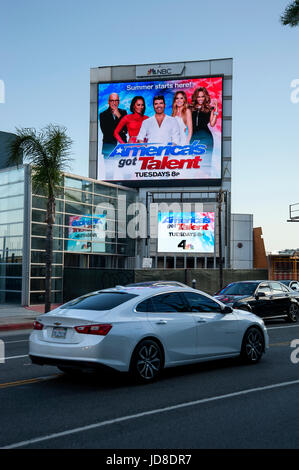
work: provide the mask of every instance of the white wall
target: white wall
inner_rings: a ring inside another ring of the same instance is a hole
[[[253,214],[231,214],[231,269],[253,269]],[[242,244],[242,247],[238,247],[238,244]]]

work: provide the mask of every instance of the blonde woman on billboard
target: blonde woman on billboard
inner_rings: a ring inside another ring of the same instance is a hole
[[[172,109],[172,115],[176,120],[179,126],[180,130],[180,140],[179,145],[188,145],[191,139],[192,135],[192,115],[191,111],[188,106],[187,94],[183,91],[177,91],[174,96],[173,100]]]
[[[126,126],[129,136],[129,143],[136,143],[139,132],[143,121],[149,117],[144,115],[146,107],[144,98],[141,96],[137,96],[132,99],[130,107],[131,114],[124,116],[118,124],[114,132],[114,136],[119,143],[123,144],[124,142],[121,136],[122,131]]]
[[[203,144],[207,145],[207,150],[206,154],[212,155],[214,145],[212,132],[209,127],[214,127],[216,123],[219,112],[218,111],[218,104],[217,100],[211,100],[209,93],[205,87],[198,87],[194,92],[192,96],[192,115],[193,133],[192,137],[191,142],[198,140]]]

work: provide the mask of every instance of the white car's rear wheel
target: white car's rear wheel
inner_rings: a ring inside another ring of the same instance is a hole
[[[160,347],[156,341],[148,339],[150,340],[144,340],[138,344],[134,352],[132,357],[130,371],[132,375],[138,382],[147,383],[151,382],[157,379],[161,373],[163,369],[163,355]]]

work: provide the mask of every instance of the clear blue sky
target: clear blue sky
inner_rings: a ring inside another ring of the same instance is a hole
[[[97,66],[196,60],[234,57],[233,109],[233,155],[232,212],[254,213],[254,226],[262,226],[267,251],[299,247],[299,223],[287,224],[288,204],[299,201],[299,119],[299,105],[291,102],[291,81],[299,78],[299,28],[282,27],[278,19],[289,0],[252,0],[248,2],[229,0],[202,1],[154,0],[147,4],[136,0],[122,1],[80,0],[0,0],[0,79],[4,80],[6,88],[6,102],[0,105],[0,130],[12,132],[18,127],[42,127],[51,122],[66,126],[74,142],[71,171],[76,174],[88,176],[89,104],[89,69]]]

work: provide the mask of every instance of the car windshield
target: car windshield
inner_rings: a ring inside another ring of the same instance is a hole
[[[230,284],[220,291],[217,295],[252,295],[256,289],[258,285],[258,283],[252,282],[248,283],[244,282],[240,283],[234,283]]]
[[[76,299],[65,304],[60,309],[72,309],[95,310],[101,311],[106,310],[110,310],[130,300],[136,296],[135,294],[131,294],[120,292],[98,292],[89,294]]]

